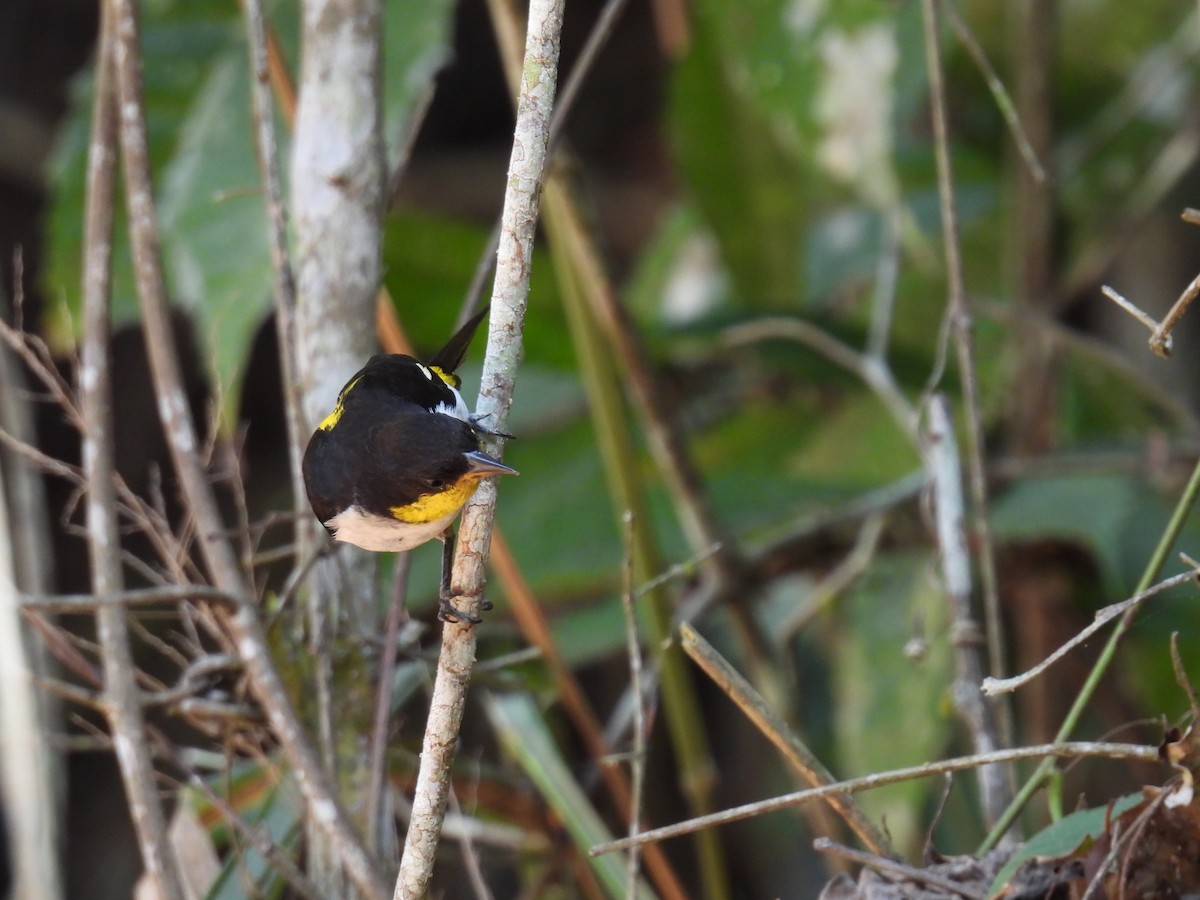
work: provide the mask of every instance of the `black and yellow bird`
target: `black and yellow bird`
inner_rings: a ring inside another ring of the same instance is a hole
[[[409,550],[437,537],[445,541],[439,613],[444,620],[472,619],[452,607],[449,585],[449,559],[453,546],[452,522],[485,477],[518,473],[482,451],[480,433],[499,434],[481,426],[480,417],[471,414],[460,392],[460,379],[456,374],[477,327],[487,312],[486,308],[467,322],[427,364],[404,354],[375,355],[342,388],[332,412],[319,424],[306,449],[302,469],[309,500],[316,516],[335,539],[377,552]]]

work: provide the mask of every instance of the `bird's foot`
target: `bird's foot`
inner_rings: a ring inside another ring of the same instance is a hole
[[[478,625],[483,621],[481,617],[465,613],[454,605],[454,597],[445,595],[439,595],[438,618],[442,623]],[[479,605],[479,612],[485,612],[493,608],[493,604],[484,598]]]
[[[489,413],[474,413],[469,416],[470,422],[473,428],[478,431],[490,436],[510,440],[514,440],[514,435],[509,433],[493,429],[483,424],[484,420],[493,418],[493,414]]]

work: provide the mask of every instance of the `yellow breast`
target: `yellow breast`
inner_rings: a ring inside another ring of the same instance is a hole
[[[421,524],[438,520],[451,515],[461,508],[476,490],[480,482],[479,478],[468,475],[462,478],[448,489],[436,494],[426,495],[409,504],[390,508],[391,515],[399,521],[411,524]]]

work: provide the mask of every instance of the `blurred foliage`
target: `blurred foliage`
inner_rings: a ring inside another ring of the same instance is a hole
[[[145,6],[142,22],[142,71],[151,162],[157,177],[158,220],[169,295],[195,317],[226,427],[234,423],[251,342],[272,306],[272,279],[265,206],[252,132],[248,63],[243,24],[236,5],[214,0],[164,0]],[[50,324],[51,336],[60,346],[78,337],[83,209],[92,79],[85,76],[77,87],[75,110],[64,129],[50,166],[55,188],[48,229],[47,293],[60,301]],[[403,125],[411,119],[431,76],[446,60],[452,2],[395,5],[385,18],[384,111],[392,158],[407,139]],[[119,325],[139,316],[123,208],[119,213],[114,249],[113,317]],[[299,60],[299,4],[274,3],[270,21],[289,61]],[[288,127],[280,120],[278,130],[286,197]]]
[[[731,347],[726,329],[768,314],[804,317],[858,351],[888,305],[887,362],[903,393],[916,404],[932,381],[957,398],[960,376],[941,342],[945,292],[919,3],[698,0],[689,53],[673,67],[659,129],[681,188],[634,259],[623,291],[664,389],[685,427],[718,521],[746,543],[853,505],[921,468],[920,453],[862,381],[806,347],[778,340]],[[1018,321],[1040,315],[1060,354],[1054,371],[1053,446],[1041,470],[1034,460],[1015,460],[993,479],[995,539],[1013,552],[1048,538],[1077,545],[1101,573],[1102,595],[1088,596],[1077,621],[1132,592],[1166,523],[1181,486],[1178,466],[1144,466],[1151,438],[1191,460],[1197,438],[1187,349],[1148,376],[1070,331],[1099,317],[1083,302],[1064,312],[1018,309],[1014,174],[1021,161],[978,70],[948,31],[945,42],[955,173],[987,450],[1005,448],[1005,406],[1021,377]],[[265,222],[249,130],[245,53],[234,7],[226,3],[162,0],[145,8],[144,61],[152,154],[158,174],[163,249],[172,295],[202,323],[199,336],[229,416],[236,410],[250,339],[270,308]],[[1163,0],[1133,4],[1062,2],[1053,100],[1057,123],[1059,277],[1064,287],[1087,260],[1110,253],[1195,163],[1196,60],[1200,39],[1195,7]],[[788,686],[786,714],[810,727],[831,770],[848,777],[931,759],[966,746],[950,708],[951,650],[931,526],[905,494],[868,569],[813,617],[808,634],[772,659]],[[607,703],[627,680],[619,590],[624,552],[551,266],[540,252],[533,261],[533,288],[506,459],[522,473],[502,485],[498,520],[527,580],[544,603],[568,664],[608,685],[598,696]],[[416,346],[431,351],[449,332],[490,227],[408,207],[389,214],[385,234],[386,283]],[[51,332],[63,344],[76,327],[88,102],[83,84],[53,165],[47,283],[63,304]],[[447,55],[449,4],[389,4],[387,103],[391,134],[402,134],[422,77]],[[1144,716],[1179,710],[1164,635],[1194,624],[1194,608],[1166,601],[1120,653],[1129,703]],[[529,700],[489,700],[492,716],[526,717],[501,729],[501,742],[564,819],[582,803],[549,741],[570,744],[552,709],[542,710],[550,728],[533,730]],[[760,607],[768,629],[781,603],[805,604],[849,551],[859,513],[848,512],[787,563],[794,570],[744,601]],[[1010,88],[1021,59],[1010,19],[1017,4],[963,3],[963,13]],[[920,843],[937,786],[922,781],[867,800],[903,847]],[[640,444],[656,536],[671,562],[691,556],[659,474]],[[427,612],[436,593],[437,546],[415,553],[410,608]],[[505,597],[493,579],[498,609],[482,633],[481,659],[523,645],[504,623]],[[119,231],[114,313],[121,322],[136,318],[126,239]],[[778,781],[778,771],[737,771],[739,799],[757,799]],[[272,19],[296,60],[295,5],[277,4]],[[982,833],[976,810],[963,803],[950,830]],[[728,652],[743,671],[762,661],[731,640]],[[464,373],[468,397],[477,388],[480,340]],[[1193,515],[1179,547],[1196,555],[1200,529]],[[590,841],[602,826],[587,818],[567,825]],[[896,283],[879,285],[892,251],[898,254]],[[1012,622],[1009,642],[1027,641],[1026,622]],[[732,780],[738,760],[720,760],[722,775]],[[403,745],[415,751],[418,731],[406,727]],[[1196,646],[1184,655],[1196,674]],[[725,618],[700,619],[701,631]]]

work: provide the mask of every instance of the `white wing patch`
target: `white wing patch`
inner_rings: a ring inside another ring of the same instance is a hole
[[[453,417],[472,424],[470,412],[459,390],[448,384],[447,385],[456,400],[454,406],[444,402],[437,405],[433,411]]]

